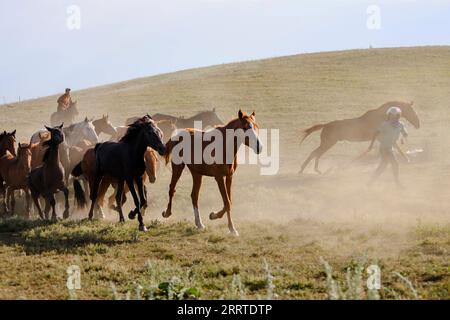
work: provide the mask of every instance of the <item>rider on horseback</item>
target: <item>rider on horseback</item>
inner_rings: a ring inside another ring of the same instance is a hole
[[[70,94],[71,89],[70,88],[66,88],[65,91],[65,93],[59,97],[57,101],[58,105],[57,110],[58,112],[67,110],[73,102],[72,101]]]

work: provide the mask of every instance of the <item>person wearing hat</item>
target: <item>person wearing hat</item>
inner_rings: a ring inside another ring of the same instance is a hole
[[[408,158],[397,144],[397,141],[401,135],[406,139],[408,135],[404,125],[400,120],[401,114],[401,109],[397,107],[391,107],[386,111],[387,120],[383,122],[379,129],[375,133],[372,139],[369,147],[367,151],[368,152],[372,150],[375,140],[378,138],[380,145],[380,152],[381,160],[369,183],[369,185],[373,183],[385,170],[388,164],[391,165],[393,173],[397,186],[401,186],[399,179],[399,166],[394,153],[394,146],[405,160],[409,162]]]
[[[72,104],[72,100],[70,94],[71,89],[70,88],[66,88],[65,91],[65,93],[59,97],[57,101],[58,105],[57,111],[65,111]]]

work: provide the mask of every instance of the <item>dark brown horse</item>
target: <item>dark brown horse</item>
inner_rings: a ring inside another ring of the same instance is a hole
[[[202,125],[202,129],[209,127],[213,127],[218,125],[222,125],[223,123],[218,116],[214,107],[212,110],[208,110],[200,112],[197,114],[189,118],[180,117],[176,117],[164,114],[159,114],[161,113],[156,114],[152,117],[155,121],[168,120],[172,121],[176,126],[176,127],[180,129],[189,128],[194,128],[194,121],[201,121]]]
[[[76,166],[72,172],[72,174],[75,178],[73,183],[75,192],[77,204],[79,208],[84,208],[86,201],[84,196],[82,195],[86,193],[87,187],[92,188],[95,176],[96,159],[94,147],[86,151],[80,163]],[[117,180],[109,176],[104,176],[99,187],[98,193],[97,204],[95,209],[97,215],[103,218],[104,216],[102,208],[104,203],[104,197],[110,185],[113,185],[115,192],[110,197],[108,203],[110,208],[118,211],[118,208],[114,204],[118,189]],[[156,175],[158,160],[158,158],[155,151],[148,147],[144,155],[145,169],[145,173],[142,178],[144,184],[148,175],[150,183],[156,182]],[[124,187],[122,198],[122,206],[126,201],[126,193],[129,191],[127,186]],[[83,190],[77,179],[83,178],[83,181],[88,181],[88,186],[85,185],[85,190]],[[146,193],[145,186],[144,187],[144,193]]]
[[[166,148],[162,141],[162,134],[153,121],[150,116],[146,116],[130,125],[126,135],[118,142],[106,142],[97,144],[95,148],[95,169],[93,183],[91,191],[91,207],[89,213],[89,219],[92,219],[98,196],[98,192],[101,181],[106,176],[116,179],[118,182],[116,201],[121,221],[124,220],[122,212],[122,198],[125,181],[126,182],[134,201],[135,209],[129,213],[129,218],[134,219],[137,214],[139,225],[139,230],[146,231],[141,212],[141,209],[146,206],[147,199],[145,198],[142,177],[145,171],[144,154],[148,147],[152,148],[162,155],[166,152]],[[78,201],[83,200],[79,197],[84,195],[84,194],[76,191],[75,195]],[[77,165],[72,173],[75,176],[80,173]],[[138,193],[136,193],[135,184],[137,185]]]
[[[174,120],[160,120],[158,121],[154,120],[159,129],[162,131],[164,140],[162,141],[166,142],[168,141],[177,128],[175,124]],[[139,117],[131,117],[126,120],[126,125],[122,127],[118,127],[117,130],[117,134],[115,139],[116,141],[120,140],[120,138],[124,136],[129,125],[130,125],[136,121],[139,120]]]
[[[28,144],[19,144],[16,157],[8,152],[0,158],[0,177],[5,181],[6,191],[3,200],[4,211],[8,213],[8,207],[12,216],[15,210],[15,201],[14,190],[24,190],[26,198],[26,211],[28,216],[30,212],[30,197],[28,189],[27,178],[31,169],[31,146]]]
[[[218,185],[222,198],[224,206],[222,210],[210,214],[210,220],[221,218],[227,212],[229,231],[235,235],[239,235],[234,226],[231,216],[231,194],[232,178],[237,166],[237,152],[242,143],[253,149],[255,153],[259,154],[262,150],[262,146],[257,135],[258,127],[256,121],[254,112],[250,115],[245,114],[239,109],[238,117],[224,126],[216,127],[215,132],[222,137],[224,151],[221,158],[213,158],[216,160],[207,162],[202,158],[199,163],[195,163],[194,154],[196,139],[195,135],[199,134],[203,137],[212,131],[199,131],[192,129],[181,130],[182,136],[188,136],[192,157],[186,160],[182,159],[172,160],[172,176],[169,188],[169,202],[166,209],[163,213],[163,217],[168,218],[172,213],[172,202],[176,185],[186,165],[191,173],[193,180],[193,186],[191,196],[194,212],[196,226],[200,229],[204,228],[198,209],[198,198],[203,176],[207,176],[214,177]],[[173,150],[182,140],[176,140],[180,134],[178,134],[167,143],[166,163],[170,161],[170,156]],[[202,151],[212,143],[212,140],[202,139]],[[229,133],[234,132],[234,136]]]
[[[56,203],[54,194],[60,191],[64,192],[65,200],[65,210],[63,214],[63,218],[68,218],[69,214],[69,191],[64,182],[64,169],[61,164],[59,158],[59,146],[64,140],[64,134],[62,130],[63,125],[52,128],[46,127],[46,128],[51,134],[50,140],[43,142],[48,148],[45,153],[43,161],[43,165],[31,171],[28,177],[28,186],[31,192],[31,195],[36,206],[41,219],[44,219],[44,215],[39,204],[39,196],[43,196],[52,209],[52,221],[57,219],[55,208]],[[45,209],[45,220],[48,219],[48,211]]]
[[[389,108],[393,106],[399,107],[402,111],[402,116],[410,122],[417,130],[420,126],[420,121],[415,111],[412,106],[413,102],[390,101],[375,109],[368,111],[361,116],[357,118],[338,120],[323,124],[318,124],[302,131],[300,144],[304,141],[307,136],[316,131],[322,130],[320,137],[321,141],[319,147],[312,151],[308,158],[304,162],[299,173],[302,173],[311,160],[315,158],[315,171],[320,174],[321,173],[318,167],[321,156],[331,148],[339,141],[360,142],[371,140],[376,130],[383,122],[386,118],[386,113]]]

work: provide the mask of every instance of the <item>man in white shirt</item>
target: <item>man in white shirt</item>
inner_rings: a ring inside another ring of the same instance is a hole
[[[387,165],[391,164],[396,184],[401,187],[399,179],[399,168],[397,160],[394,154],[394,146],[409,163],[409,160],[400,148],[397,143],[398,138],[402,135],[405,139],[408,135],[403,123],[399,121],[401,116],[401,109],[397,107],[392,107],[387,110],[387,119],[376,132],[373,137],[370,145],[368,151],[372,149],[375,141],[378,137],[380,144],[380,149],[381,160],[379,165],[373,175],[369,184],[372,184],[385,170]]]

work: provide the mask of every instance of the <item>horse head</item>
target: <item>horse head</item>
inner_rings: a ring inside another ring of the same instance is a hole
[[[96,130],[96,133],[104,133],[111,136],[116,136],[117,132],[116,128],[113,126],[109,120],[109,115],[104,115],[99,119],[95,120],[92,122]]]
[[[0,152],[2,153],[6,151],[9,151],[13,156],[17,155],[15,146],[16,144],[16,130],[13,131],[8,133],[9,132],[4,131],[4,132],[0,134]]]
[[[399,106],[402,111],[402,116],[410,122],[416,129],[420,129],[420,120],[416,112],[412,106],[415,102],[410,102],[408,103],[403,103],[399,105]]]
[[[253,150],[257,154],[261,154],[263,145],[260,140],[258,135],[259,131],[259,127],[256,121],[255,112],[249,115],[239,110],[238,115],[238,126],[234,129],[242,129],[244,133],[244,141],[243,139],[244,144]]]
[[[141,143],[157,151],[160,155],[164,155],[166,151],[166,148],[162,140],[163,136],[162,132],[151,118],[146,115],[129,126],[126,135],[120,140],[123,141]],[[140,141],[136,140],[138,139],[143,139]]]
[[[63,124],[59,125],[61,126],[50,127],[46,126],[44,127],[49,131],[51,136],[50,140],[44,142],[44,144],[49,145],[58,145],[64,142],[64,134],[62,128],[63,128]]]
[[[156,173],[157,172],[158,158],[155,152],[155,151],[150,148],[147,148],[147,150],[144,154],[145,169],[147,174],[149,178],[150,183],[155,183],[157,178]]]
[[[27,168],[31,168],[31,166],[32,150],[31,152],[32,145],[27,143],[19,143],[18,147],[17,156],[19,163],[24,164]]]

